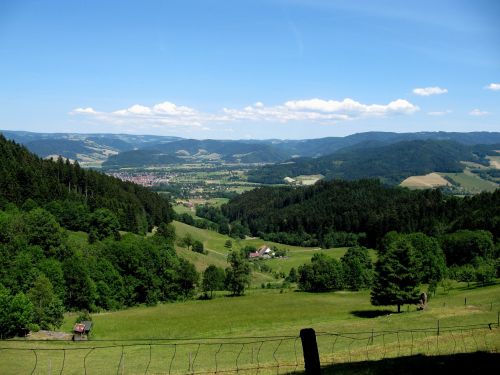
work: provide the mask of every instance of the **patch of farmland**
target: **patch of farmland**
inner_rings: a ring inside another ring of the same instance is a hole
[[[451,185],[450,182],[437,173],[433,172],[426,175],[420,176],[413,176],[409,177],[402,181],[400,185],[404,187],[415,188],[420,189],[433,188],[441,186],[447,186]]]
[[[490,167],[497,169],[500,169],[500,156],[487,156],[487,157],[490,161]]]
[[[475,194],[483,191],[487,191],[491,192],[498,188],[498,184],[493,182],[482,179],[476,175],[467,170],[462,173],[441,173],[441,175],[446,176],[450,178],[458,185],[459,185],[467,192]]]

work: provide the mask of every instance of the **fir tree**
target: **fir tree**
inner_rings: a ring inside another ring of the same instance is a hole
[[[416,256],[415,251],[409,240],[403,236],[399,236],[390,242],[384,252],[380,256],[376,264],[376,273],[377,273],[371,295],[371,300],[372,304],[378,306],[397,305],[399,314],[401,305],[410,304],[418,302],[420,292],[419,289],[420,281],[418,259]]]

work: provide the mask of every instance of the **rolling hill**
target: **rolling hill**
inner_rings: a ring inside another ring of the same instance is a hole
[[[479,146],[472,146],[446,140],[412,140],[386,145],[381,145],[376,141],[370,141],[358,144],[338,151],[330,155],[317,158],[299,158],[290,160],[285,163],[262,167],[249,173],[249,181],[264,183],[283,183],[285,177],[320,174],[329,179],[338,178],[352,180],[363,178],[379,178],[383,181],[390,184],[397,184],[406,178],[415,175],[421,175],[433,172],[463,172],[462,161],[470,161],[478,164],[489,165],[489,161],[486,157],[490,150],[496,149],[499,145]]]
[[[352,150],[386,146],[400,142],[433,140],[456,142],[463,145],[492,144],[500,144],[500,133],[488,132],[455,133],[441,132],[396,133],[386,132],[373,132],[359,133],[343,137],[329,137],[317,139],[293,140],[270,139],[266,140],[207,140],[185,139],[169,136],[132,135],[120,134],[38,133],[6,130],[1,132],[7,138],[23,144],[42,157],[57,155],[77,160],[84,166],[97,166],[109,159],[105,165],[114,167],[165,164],[181,162],[197,163],[214,162],[239,163],[279,163],[296,157],[317,158],[335,153],[346,148]],[[126,153],[123,157],[118,154]],[[174,159],[179,156],[181,160]]]
[[[172,209],[168,200],[146,188],[130,182],[125,182],[96,171],[83,169],[77,164],[73,164],[60,158],[56,161],[41,159],[24,147],[6,139],[0,134],[0,208],[9,203],[21,206],[30,199],[40,205],[45,205],[56,201],[61,204],[66,204],[71,208],[71,204],[80,205],[90,212],[98,208],[107,208],[116,214],[121,229],[137,232],[142,232],[164,222],[170,222],[172,215]],[[69,222],[77,222],[77,213],[70,209]]]

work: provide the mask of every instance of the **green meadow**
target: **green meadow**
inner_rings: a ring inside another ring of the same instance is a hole
[[[188,233],[204,244],[207,254],[199,254],[176,244],[177,253],[194,263],[199,272],[211,264],[225,268],[227,254],[248,245],[257,247],[263,244],[289,250],[287,257],[260,261],[271,267],[273,272],[253,272],[251,285],[242,297],[230,297],[227,292],[217,292],[212,300],[195,299],[93,314],[94,327],[89,342],[17,340],[2,341],[0,351],[0,374],[32,373],[37,374],[150,374],[169,373],[174,374],[197,373],[284,373],[303,370],[302,348],[298,335],[302,328],[315,328],[321,360],[323,365],[375,360],[420,354],[439,355],[482,350],[497,352],[500,348],[500,330],[497,326],[500,308],[500,283],[484,287],[455,282],[445,288],[440,285],[425,311],[417,311],[415,306],[404,306],[401,314],[396,314],[396,306],[376,307],[370,305],[370,291],[349,292],[311,293],[296,291],[293,285],[284,287],[274,274],[305,264],[316,252],[324,252],[338,259],[346,252],[345,248],[327,249],[298,247],[263,241],[257,238],[232,239],[232,251],[224,246],[229,237],[212,231],[197,228],[178,222],[173,222],[179,239]],[[87,239],[85,233],[70,232],[70,241],[84,250]],[[67,314],[60,331],[71,332],[77,314]],[[261,284],[269,284],[277,288],[262,288]],[[370,250],[371,258],[376,259],[375,251]],[[492,323],[490,330],[487,323]]]
[[[301,265],[309,262],[314,254],[320,252],[339,259],[345,254],[347,248],[334,248],[328,249],[314,248],[286,245],[264,240],[258,238],[236,239],[208,230],[197,228],[180,222],[174,221],[177,237],[181,238],[188,233],[195,239],[203,242],[207,255],[195,253],[179,246],[176,247],[178,254],[195,264],[198,271],[202,271],[211,264],[224,268],[227,267],[226,257],[229,251],[234,250],[239,250],[246,246],[252,246],[257,248],[265,244],[268,246],[275,246],[281,249],[286,249],[289,254],[285,257],[259,261],[271,267],[272,271],[278,273],[282,272],[287,275],[292,267],[296,269]],[[263,282],[271,282],[276,280],[268,273],[255,272],[253,276],[253,286],[259,286]],[[224,246],[227,240],[231,240],[233,249],[229,249]],[[375,261],[376,255],[374,250],[370,250],[370,254]]]
[[[490,192],[494,191],[499,186],[493,182],[482,179],[476,175],[466,169],[463,173],[440,173],[440,175],[446,176],[450,178],[463,188],[468,192],[473,193],[478,193],[482,191],[486,191]]]
[[[445,291],[439,286],[436,296],[431,297],[428,308],[418,312],[414,306],[405,307],[402,314],[394,313],[395,307],[374,307],[370,304],[368,291],[352,292],[336,292],[317,294],[275,289],[265,290],[251,289],[243,297],[229,297],[222,292],[212,300],[192,300],[149,307],[144,306],[93,315],[94,328],[90,342],[35,342],[16,340],[2,342],[0,354],[0,374],[30,373],[34,367],[34,373],[60,373],[64,361],[63,374],[98,374],[117,373],[122,374],[155,373],[188,373],[221,371],[260,367],[259,373],[280,373],[303,368],[300,341],[297,336],[302,328],[311,327],[316,329],[321,360],[323,364],[370,360],[421,353],[430,355],[481,350],[496,351],[500,350],[500,334],[496,326],[500,301],[500,284],[468,289],[465,284],[456,283],[451,290]],[[62,330],[70,331],[76,315],[67,315]],[[492,330],[485,328],[470,330],[466,326],[493,322]],[[448,327],[462,326],[450,332]],[[437,336],[438,323],[442,333]]]

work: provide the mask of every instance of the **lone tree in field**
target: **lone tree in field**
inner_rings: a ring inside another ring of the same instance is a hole
[[[341,263],[344,275],[344,282],[346,287],[353,290],[358,290],[366,288],[370,288],[373,282],[373,272],[372,261],[366,248],[357,246],[349,248],[341,259]]]
[[[249,285],[250,281],[251,268],[248,261],[245,257],[241,252],[230,252],[228,256],[228,261],[231,266],[226,269],[226,276],[225,283],[226,289],[232,293],[232,295],[238,296],[244,294],[245,288]]]
[[[224,290],[225,273],[224,269],[218,267],[214,265],[210,265],[203,273],[202,287],[205,294],[208,298],[208,294],[210,291],[210,298],[214,297],[213,296],[213,291],[218,290]]]
[[[397,305],[399,314],[402,304],[414,304],[418,302],[420,293],[419,289],[420,281],[418,258],[412,245],[408,238],[403,235],[399,235],[392,233],[390,241],[385,241],[386,246],[381,253],[375,267],[376,272],[376,276],[373,288],[371,294],[371,304],[379,306]]]
[[[205,250],[204,251],[204,246],[202,242],[198,240],[194,240],[192,244],[192,251],[203,254]]]

